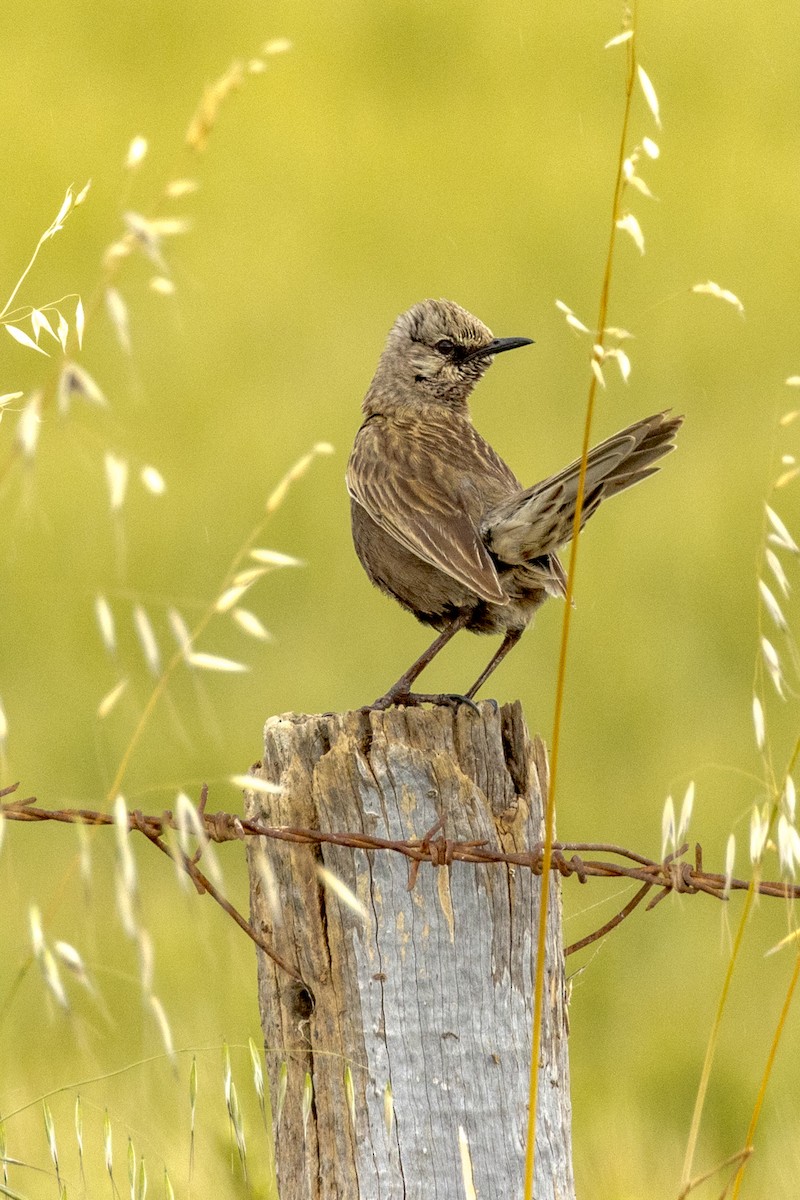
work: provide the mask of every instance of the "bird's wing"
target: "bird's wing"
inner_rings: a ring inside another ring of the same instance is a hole
[[[485,444],[469,425],[470,437],[456,445],[446,427],[394,422],[371,418],[360,429],[348,465],[346,478],[349,494],[381,528],[419,558],[459,581],[485,601],[503,604],[508,601],[492,561],[480,537],[479,527],[482,504],[479,490],[471,478],[470,462]],[[475,460],[475,467],[488,465]]]

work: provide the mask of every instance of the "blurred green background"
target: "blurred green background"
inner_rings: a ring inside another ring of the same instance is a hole
[[[623,103],[624,48],[602,48],[621,27],[620,5],[341,0],[312,4],[45,3],[0,14],[4,190],[0,293],[8,295],[69,185],[94,180],[88,199],[43,251],[19,299],[36,305],[79,291],[89,312],[82,362],[110,400],[106,410],[78,403],[61,419],[52,401],[54,364],[2,337],[0,393],[47,388],[37,455],[24,465],[14,456],[15,412],[0,422],[0,695],[9,726],[3,775],[47,804],[100,806],[152,686],[131,625],[132,604],[143,604],[167,653],[169,604],[193,621],[216,597],[229,564],[279,478],[316,441],[331,441],[336,455],[317,459],[271,520],[263,543],[307,563],[268,575],[246,599],[275,638],[258,644],[217,616],[199,648],[249,662],[247,676],[177,674],[135,753],[122,789],[130,806],[156,811],[208,780],[213,808],[238,807],[241,797],[225,779],[259,757],[262,721],[273,712],[354,708],[383,691],[427,643],[428,633],[370,587],[351,550],[343,473],[363,394],[394,315],[425,296],[448,296],[475,312],[499,335],[532,335],[536,347],[498,362],[473,399],[474,421],[528,483],[578,454],[588,382],[588,341],[572,333],[553,303],[560,297],[591,327],[597,315]],[[758,640],[757,582],[764,499],[782,454],[797,450],[795,427],[775,432],[793,397],[783,380],[798,372],[798,6],[674,2],[640,5],[638,53],[661,99],[661,132],[637,92],[630,142],[654,136],[662,157],[640,169],[657,199],[627,195],[646,235],[646,256],[619,236],[609,320],[633,332],[629,386],[610,364],[596,414],[596,440],[648,412],[671,406],[687,415],[679,450],[656,479],[604,509],[582,539],[559,776],[559,835],[615,842],[658,856],[663,798],[697,780],[693,829],[709,867],[722,869],[727,834],[737,833],[739,871],[746,874],[749,810],[764,788],[749,717]],[[143,923],[155,943],[155,983],[181,1054],[173,1075],[142,997],[138,959],[115,914],[113,833],[89,835],[93,863],[87,904],[72,829],[11,826],[0,861],[0,1111],[6,1115],[8,1153],[50,1170],[39,1096],[64,1088],[50,1100],[71,1195],[82,1193],[71,1125],[76,1090],[83,1098],[89,1178],[102,1176],[102,1109],[109,1108],[120,1187],[129,1136],[156,1181],[166,1163],[179,1194],[187,1194],[190,1054],[197,1051],[200,1077],[195,1195],[232,1190],[223,1092],[222,1042],[228,1041],[250,1135],[251,1187],[257,1192],[264,1159],[245,1043],[259,1037],[253,948],[208,900],[179,891],[168,863],[136,843]],[[579,1194],[599,1199],[675,1196],[703,1054],[741,902],[673,898],[570,961],[574,1145]],[[706,1168],[740,1149],[793,962],[791,950],[763,959],[792,919],[779,901],[757,905],[723,1028],[695,1165]],[[797,1196],[797,1026],[790,1019],[767,1096],[743,1195]],[[103,255],[128,210],[191,218],[192,231],[163,245],[176,295],[156,296],[147,285],[155,270],[141,254],[125,262],[115,282],[130,311],[132,355],[122,353],[97,292]],[[498,699],[522,698],[530,727],[550,739],[562,609],[552,602],[490,684]],[[58,1010],[29,960],[28,907],[36,903],[50,944],[62,938],[79,948],[101,1003],[70,979],[71,1014]],[[187,153],[182,138],[204,86],[278,36],[294,44],[225,101],[204,155]],[[601,924],[632,895],[626,886],[571,881],[563,889],[568,942]],[[495,643],[460,636],[429,672],[430,688],[458,689],[474,678]],[[768,725],[779,771],[798,727],[796,693],[783,706],[769,698]],[[102,461],[107,451],[128,459],[133,474],[123,512],[112,519]],[[120,627],[116,660],[101,645],[92,608],[96,594],[107,594]],[[231,899],[247,905],[242,854],[230,845],[220,855]],[[58,1194],[53,1178],[19,1167],[10,1182],[27,1196]],[[710,278],[737,293],[747,313],[690,290]],[[104,723],[95,718],[100,698],[124,675],[129,690]],[[165,497],[150,496],[134,477],[152,462],[168,481]],[[200,181],[196,195],[163,202],[164,184],[182,176]],[[123,166],[132,137],[146,136],[150,152],[134,173]],[[796,534],[798,495],[789,487],[775,505]],[[719,1177],[696,1195],[719,1195]]]

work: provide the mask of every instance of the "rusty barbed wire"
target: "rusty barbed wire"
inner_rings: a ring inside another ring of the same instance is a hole
[[[580,950],[617,927],[655,889],[646,911],[653,908],[670,893],[691,894],[704,893],[724,902],[732,892],[755,888],[760,895],[790,899],[800,898],[800,885],[783,881],[751,881],[704,870],[701,844],[695,844],[693,863],[684,858],[690,848],[687,842],[660,862],[613,843],[554,842],[551,869],[563,878],[576,877],[582,885],[590,878],[612,878],[636,880],[642,885],[625,907],[599,929],[565,948],[565,955]],[[410,861],[409,888],[413,888],[420,866],[427,863],[434,867],[450,866],[454,862],[488,865],[498,863],[542,873],[543,849],[540,844],[527,852],[508,852],[479,841],[456,842],[445,837],[442,822],[438,822],[420,838],[393,840],[359,832],[332,833],[300,827],[272,826],[227,812],[206,812],[208,789],[204,784],[196,811],[198,829],[202,829],[209,842],[221,843],[259,837],[278,842],[314,845],[327,844],[375,852],[386,851],[402,855]],[[8,821],[115,826],[113,814],[89,809],[42,809],[35,796],[6,801],[18,788],[18,783],[0,790],[0,813]],[[181,851],[177,860],[200,892],[207,892],[287,974],[298,974],[276,954],[265,939],[197,868],[202,846],[191,858]],[[183,827],[171,810],[149,815],[133,809],[128,812],[128,829],[139,832],[175,861],[176,852],[161,840],[168,829],[179,832]],[[613,856],[611,860],[583,855]]]

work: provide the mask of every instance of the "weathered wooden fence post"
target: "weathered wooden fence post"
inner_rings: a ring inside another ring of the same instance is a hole
[[[391,850],[369,851],[333,845],[295,845],[259,837],[249,847],[252,919],[305,981],[302,986],[258,952],[259,998],[273,1102],[285,1086],[285,1101],[275,1133],[280,1200],[464,1200],[467,1171],[481,1200],[522,1196],[540,879],[525,867],[454,862],[449,866],[422,865],[409,891],[409,860]],[[366,833],[398,841],[422,836],[441,819],[444,837],[452,841],[483,840],[505,851],[525,852],[539,842],[548,763],[542,741],[529,739],[519,704],[481,703],[479,715],[467,708],[308,715],[288,714],[267,721],[261,776],[284,789],[280,796],[247,795],[248,818],[336,833]],[[549,924],[537,1131],[535,1200],[573,1200],[569,1087],[560,898],[554,879]],[[336,875],[364,905],[366,920],[319,878],[320,865]]]

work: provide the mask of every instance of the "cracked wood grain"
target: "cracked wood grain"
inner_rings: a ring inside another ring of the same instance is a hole
[[[482,1199],[522,1195],[539,877],[504,864],[422,865],[409,892],[409,862],[397,854],[332,846],[290,845],[253,838],[249,848],[252,919],[305,981],[301,987],[258,951],[259,1000],[274,1107],[284,1063],[287,1095],[275,1136],[280,1200],[464,1200],[458,1142],[459,1126],[468,1138],[475,1188]],[[267,721],[260,775],[284,789],[279,797],[247,793],[246,816],[276,824],[313,827],[332,832],[361,831],[392,839],[421,838],[441,819],[445,839],[484,839],[507,850],[529,850],[541,836],[542,792],[547,782],[547,756],[542,741],[528,737],[520,706],[484,702],[478,715],[467,708],[314,715],[286,714]],[[570,1105],[560,901],[557,894],[550,914],[537,1138],[537,1200],[574,1198],[570,1140]],[[320,882],[319,865],[334,873],[361,902],[361,915]],[[304,1126],[301,1097],[307,1072],[313,1082],[313,1102]]]

